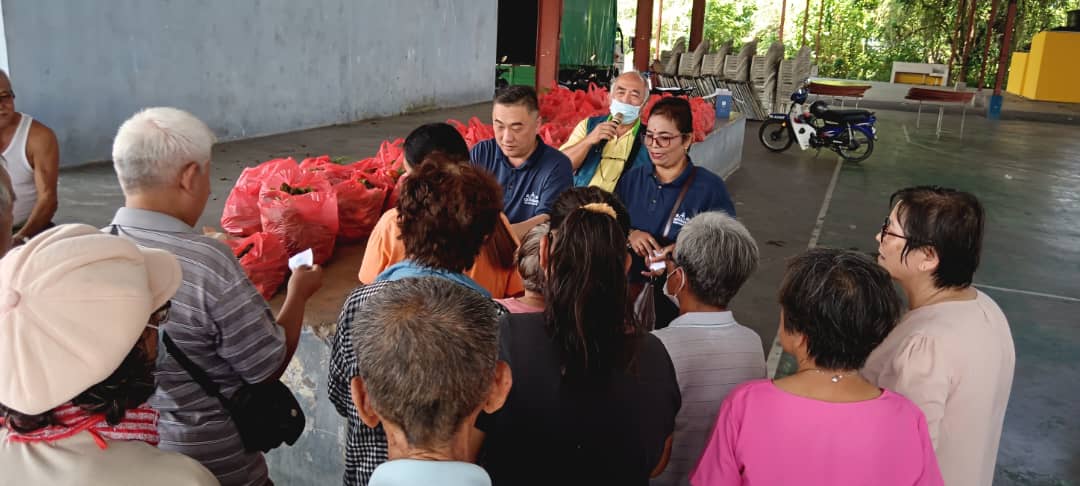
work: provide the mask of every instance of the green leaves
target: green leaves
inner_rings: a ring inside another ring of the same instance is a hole
[[[784,38],[787,55],[792,56],[800,46],[805,22],[806,42],[813,50],[820,35],[820,49],[814,55],[821,76],[854,79],[888,81],[893,61],[944,63],[949,61],[960,0],[811,0],[807,16],[805,0],[788,0],[787,21]],[[714,48],[731,39],[736,50],[744,42],[757,37],[765,48],[778,38],[780,0],[708,0],[706,4],[704,36]],[[988,56],[983,56],[991,0],[978,0],[974,32],[967,62],[966,81],[969,86],[976,86],[983,64],[987,66],[986,83],[991,84],[997,65],[1001,30],[1004,26],[1006,0],[1002,0]],[[1029,44],[1033,34],[1065,24],[1065,11],[1078,7],[1077,0],[1019,0],[1014,46],[1018,50]],[[665,0],[662,49],[668,49],[675,38],[689,36],[689,13],[692,0]],[[635,9],[631,2],[620,2],[620,24],[633,26]],[[958,46],[952,77],[959,73],[962,49]]]

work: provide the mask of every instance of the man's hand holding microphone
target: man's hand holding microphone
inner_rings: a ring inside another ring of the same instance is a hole
[[[623,117],[623,113],[615,113],[611,118],[611,120],[598,124],[588,136],[587,140],[590,145],[602,148],[606,145],[607,141],[611,140],[617,137],[617,130],[622,123]]]

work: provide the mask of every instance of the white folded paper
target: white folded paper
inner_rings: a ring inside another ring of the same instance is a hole
[[[295,272],[297,268],[304,266],[313,266],[313,250],[310,248],[293,256],[289,259],[288,264],[290,271]]]

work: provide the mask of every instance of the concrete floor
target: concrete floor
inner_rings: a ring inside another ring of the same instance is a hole
[[[962,142],[954,131],[935,138],[930,123],[915,131],[913,112],[878,111],[880,140],[872,157],[860,165],[840,164],[833,153],[791,150],[781,154],[767,153],[756,139],[758,123],[747,125],[742,168],[727,180],[740,218],[760,242],[762,265],[732,303],[738,320],[759,332],[767,352],[771,348],[779,317],[776,294],[786,258],[803,251],[813,239],[818,245],[876,251],[873,235],[887,210],[887,197],[893,190],[913,184],[933,183],[971,190],[983,200],[989,216],[982,265],[975,281],[1001,305],[1010,320],[1017,349],[1017,372],[1005,425],[995,485],[1080,484],[1080,418],[1074,412],[1080,400],[1080,267],[1080,149],[1079,127],[1018,121],[990,122],[981,117],[969,117]],[[375,153],[381,140],[402,136],[419,124],[451,118],[490,117],[490,104],[476,105],[222,144],[215,148],[213,197],[200,224],[215,226],[231,185],[243,167],[274,157],[328,154],[362,158]],[[309,426],[298,444],[269,454],[273,477],[278,484],[338,484],[342,466],[343,424],[327,400],[325,388],[328,350],[320,336],[308,329],[286,378],[304,404]],[[60,222],[81,221],[101,227],[123,201],[110,166],[92,166],[62,172]],[[341,246],[327,268],[325,286],[309,305],[306,322],[321,333],[336,319],[346,293],[353,288],[363,249],[361,245]],[[945,128],[955,129],[959,118],[947,114]],[[834,171],[839,170],[834,189],[829,191]],[[827,199],[823,220],[818,218]]]
[[[938,139],[925,121],[921,130],[915,130],[913,112],[878,112],[880,140],[872,157],[861,164],[842,164],[817,245],[873,252],[878,248],[874,236],[888,210],[888,197],[895,189],[918,184],[936,184],[971,191],[982,200],[988,215],[981,266],[975,277],[976,285],[998,302],[1010,320],[1016,346],[1017,367],[998,460],[995,485],[1043,485],[1080,484],[1080,420],[1074,412],[1080,397],[1080,256],[1080,127],[1018,121],[991,122],[981,117],[969,117],[962,141],[954,130]],[[801,163],[814,155],[787,153],[775,157]],[[744,156],[744,169],[748,173],[759,167],[751,156]],[[956,130],[958,117],[947,116],[945,126]]]

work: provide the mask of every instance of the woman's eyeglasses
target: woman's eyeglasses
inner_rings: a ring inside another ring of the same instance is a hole
[[[655,143],[656,147],[663,148],[669,147],[673,140],[682,138],[683,135],[659,135],[646,132],[644,139],[646,146],[651,146]]]
[[[886,217],[881,227],[880,234],[880,239],[883,241],[887,235],[906,240],[910,238],[906,236],[891,232],[888,230],[891,223],[890,217]]]
[[[164,322],[166,322],[169,316],[171,305],[171,301],[169,301],[153,313],[150,317],[147,327],[158,331],[160,327]]]

